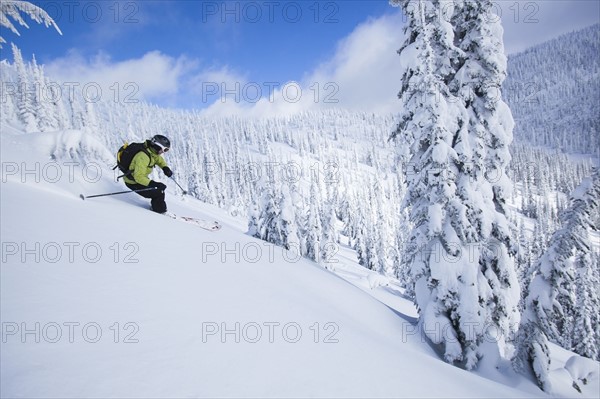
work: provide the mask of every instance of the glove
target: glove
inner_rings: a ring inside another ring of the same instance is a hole
[[[156,182],[152,180],[153,181],[150,181],[149,187],[154,187],[158,189],[160,191],[165,191],[167,187],[166,185],[160,182]]]
[[[166,176],[170,178],[173,174],[172,170],[167,166],[166,166],[162,168],[163,171]]]

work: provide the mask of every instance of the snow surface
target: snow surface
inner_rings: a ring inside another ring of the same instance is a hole
[[[246,219],[233,218],[220,209],[180,195],[171,183],[166,199],[172,213],[222,221],[223,229],[216,234],[148,211],[148,201],[132,194],[81,201],[78,193],[93,194],[123,190],[104,158],[108,150],[92,138],[78,132],[22,134],[3,126],[1,137],[2,163],[1,207],[2,263],[0,272],[2,337],[0,365],[1,397],[478,397],[546,397],[531,380],[514,373],[508,364],[490,355],[474,373],[447,364],[418,331],[414,306],[403,295],[397,281],[377,275],[357,265],[353,251],[341,248],[329,270],[246,235]],[[580,394],[571,388],[557,392],[558,396],[595,397],[598,393],[598,378],[589,382]],[[84,164],[77,149],[84,146],[101,160],[94,164]],[[562,351],[553,368],[560,372],[572,353]]]

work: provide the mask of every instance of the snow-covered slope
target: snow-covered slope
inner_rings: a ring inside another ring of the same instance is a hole
[[[394,282],[355,265],[352,255],[341,250],[332,271],[246,235],[245,219],[234,219],[219,209],[179,195],[171,186],[167,198],[170,210],[178,214],[221,220],[225,227],[216,234],[148,211],[147,201],[132,194],[81,201],[79,193],[93,194],[121,190],[105,158],[107,150],[92,137],[78,131],[26,134],[3,128],[1,136],[2,162],[1,210],[2,225],[1,310],[2,334],[0,372],[2,397],[291,397],[523,397],[544,395],[533,383],[513,373],[508,363],[496,369],[485,362],[475,374],[444,363],[418,332],[414,324],[415,311]],[[83,163],[78,154],[83,147],[103,161]],[[585,387],[589,397],[598,392],[598,377]],[[566,357],[555,364],[561,371]]]
[[[578,153],[599,155],[600,143],[600,123],[598,117],[600,110],[600,87],[597,82],[600,76],[600,60],[598,56],[600,49],[600,23],[566,34],[508,57],[508,75],[503,87],[503,95],[510,107],[516,123],[514,133],[516,140],[531,145],[554,147],[569,153]]]

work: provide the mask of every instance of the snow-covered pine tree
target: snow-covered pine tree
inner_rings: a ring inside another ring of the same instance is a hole
[[[68,99],[71,117],[71,124],[74,129],[82,129],[85,125],[85,116],[84,112],[83,107],[76,95],[73,93],[69,93]]]
[[[305,201],[296,182],[290,182],[289,186],[290,192],[290,197],[294,207],[295,217],[296,215],[295,223],[297,227],[300,248],[298,256],[306,256],[308,246],[307,242],[308,218],[306,214],[306,208]]]
[[[57,130],[58,126],[58,121],[56,117],[56,113],[53,108],[52,103],[48,100],[48,96],[46,92],[47,88],[45,84],[46,80],[43,70],[43,67],[39,66],[34,55],[30,68],[33,86],[31,95],[33,102],[34,112],[37,118],[37,124],[41,132]]]
[[[322,229],[321,214],[322,210],[321,203],[321,193],[318,175],[315,179],[314,175],[310,183],[310,194],[308,206],[308,211],[306,227],[306,256],[310,259],[319,262],[320,260],[320,255],[322,235]]]
[[[281,233],[278,227],[280,216],[278,193],[273,182],[264,179],[260,181],[260,194],[257,198],[257,202],[255,206],[259,213],[251,212],[249,223],[249,233],[255,237],[280,246],[282,245]]]
[[[598,287],[600,287],[600,280],[598,277],[599,260],[596,254],[592,253],[579,254],[576,260],[576,304],[574,313],[573,344],[573,351],[581,355],[597,361],[600,360],[600,297],[598,293]]]
[[[365,207],[357,207],[354,214],[352,214],[352,223],[355,227],[352,229],[353,235],[353,248],[357,254],[358,262],[361,266],[368,267],[368,254],[367,247],[368,243],[367,230],[368,232],[370,222],[367,217]],[[365,202],[364,198],[360,198],[360,196],[357,192],[355,203],[359,204]]]
[[[337,217],[334,205],[330,202],[323,204],[323,212],[321,224],[322,226],[322,235],[320,243],[320,260],[328,269],[335,261],[333,258],[337,251],[337,230],[336,225],[337,221]]]
[[[379,222],[376,214],[377,210],[376,207],[375,186],[376,184],[373,176],[369,176],[368,179],[367,200],[363,202],[371,205],[366,208],[365,216],[366,220],[365,251],[366,264],[364,266],[371,270],[379,273],[383,272],[380,268],[381,263],[379,257],[378,244],[380,241]]]
[[[378,269],[380,273],[390,277],[396,277],[396,271],[399,259],[397,251],[394,250],[396,237],[393,233],[393,216],[388,213],[395,209],[391,207],[387,208],[385,204],[387,197],[380,178],[376,177],[374,188],[376,212],[376,222],[378,239],[376,243],[376,247],[377,257],[379,261],[379,265]]]
[[[296,206],[293,197],[295,190],[291,190],[288,182],[284,178],[281,183],[278,207],[280,211],[278,226],[280,232],[279,234],[281,238],[281,246],[292,252],[293,259],[301,255],[301,248],[299,235],[299,231],[297,223]]]
[[[1,96],[0,101],[0,123],[6,126],[12,122],[15,118],[17,114],[16,107],[16,100],[15,95],[8,95],[7,90],[9,86],[9,79],[8,76],[4,76],[8,68],[0,68],[0,79],[3,85],[3,89],[0,93]],[[3,60],[0,65],[5,62]],[[14,82],[10,82],[11,83],[14,85]]]
[[[278,183],[268,178],[263,178],[258,183],[258,192],[257,199],[254,204],[250,207],[248,223],[248,234],[284,248],[292,252],[289,258],[294,259],[303,255],[303,245],[300,238],[297,212],[297,208],[295,204],[295,191],[285,179]]]
[[[600,310],[592,299],[596,294],[597,287],[591,286],[584,268],[597,269],[598,265],[593,263],[593,250],[589,232],[599,230],[597,216],[600,206],[600,169],[597,169],[590,178],[585,179],[572,195],[570,208],[562,214],[563,227],[553,234],[548,248],[536,264],[525,302],[525,308],[517,339],[518,346],[514,364],[518,370],[532,370],[540,387],[547,391],[551,388],[548,378],[550,355],[547,343],[549,339],[559,344],[570,343],[572,338],[586,343],[581,346],[575,345],[585,353],[590,336],[580,336],[587,333],[588,329],[585,325],[597,322]],[[575,297],[575,264],[580,266],[578,295],[586,295],[578,300],[582,304],[586,303],[590,308],[579,309],[577,317],[581,320],[586,319],[573,332],[574,309],[577,300]],[[596,341],[593,345],[597,348],[600,342]]]
[[[414,226],[407,247],[411,270],[411,281],[424,332],[435,343],[444,344],[447,362],[463,361],[467,369],[475,367],[482,354],[480,350],[487,328],[495,328],[500,352],[504,353],[504,339],[509,336],[518,321],[519,288],[511,255],[513,242],[504,211],[504,195],[510,191],[510,184],[505,177],[512,124],[509,111],[499,97],[491,98],[490,89],[496,94],[504,76],[506,64],[503,52],[499,21],[490,20],[492,1],[462,2],[392,0],[392,4],[401,5],[409,19],[405,29],[405,41],[401,49],[402,87],[399,95],[402,102],[401,121],[391,138],[411,144],[411,157],[407,169],[408,188],[404,203],[411,207],[410,219]],[[495,185],[489,182],[485,174],[492,167],[500,179]]]
[[[52,82],[46,77],[44,86],[46,89],[47,100],[55,120],[57,129],[63,130],[71,127],[69,121],[65,107],[63,100],[62,102],[61,90],[56,82]]]
[[[520,316],[518,309],[520,290],[514,262],[518,246],[515,233],[507,218],[506,199],[510,197],[513,187],[508,175],[508,169],[511,157],[509,149],[513,136],[514,121],[510,110],[502,98],[501,88],[507,74],[507,61],[502,38],[503,32],[499,16],[494,13],[494,2],[490,0],[466,0],[457,5],[452,20],[455,42],[461,51],[455,74],[450,84],[451,91],[462,100],[467,111],[469,136],[463,141],[459,138],[454,147],[468,161],[472,162],[472,173],[469,173],[470,183],[459,189],[459,197],[464,195],[475,205],[470,222],[477,226],[479,256],[478,261],[479,271],[486,281],[481,285],[479,301],[485,301],[486,323],[497,330],[502,340],[514,336],[518,327]]]
[[[202,161],[201,165],[202,175],[200,181],[202,182],[201,189],[202,187],[202,192],[206,194],[206,198],[199,198],[210,204],[218,204],[217,193],[222,191],[221,182],[218,175],[219,168],[219,164],[215,158],[213,143],[219,141],[209,140],[207,136],[203,134],[202,141]]]
[[[248,214],[248,232],[247,232],[250,236],[259,238],[260,236],[259,228],[260,210],[259,206],[259,201],[256,201],[249,205]]]
[[[339,217],[343,224],[341,234],[348,237],[348,246],[353,246],[352,241],[355,235],[356,225],[355,214],[356,216],[356,207],[353,200],[354,196],[351,190],[351,183],[347,180],[351,179],[346,175],[342,176],[343,188],[342,190],[344,194],[341,197],[340,202]]]
[[[404,32],[405,40],[400,50],[402,74],[402,85],[399,96],[402,103],[399,124],[391,137],[400,143],[400,148],[410,147],[410,159],[405,160],[407,191],[404,205],[410,207],[410,219],[414,226],[407,245],[407,259],[410,264],[409,292],[413,294],[420,313],[420,323],[426,327],[424,331],[433,331],[428,336],[435,343],[443,343],[445,347],[445,359],[450,362],[462,359],[463,349],[457,339],[455,310],[445,305],[460,302],[450,296],[445,286],[450,276],[445,276],[445,269],[450,267],[433,261],[441,254],[434,254],[444,245],[449,252],[449,244],[457,241],[454,231],[450,237],[442,226],[450,223],[450,218],[455,212],[444,212],[456,198],[456,188],[451,180],[443,178],[448,169],[448,161],[455,162],[448,154],[454,134],[449,129],[458,130],[460,125],[464,125],[463,116],[454,112],[449,119],[455,125],[449,127],[444,123],[443,116],[455,102],[451,101],[451,96],[444,82],[451,74],[451,59],[457,56],[453,43],[452,28],[445,21],[436,19],[442,6],[438,2],[430,1],[392,1],[392,5],[401,5],[408,19]],[[444,54],[447,67],[441,70],[435,67]],[[450,333],[441,336],[434,331],[442,327]],[[458,296],[458,287],[454,287],[454,293]]]
[[[12,49],[15,66],[17,73],[17,85],[18,89],[17,96],[17,107],[19,119],[23,125],[26,132],[29,133],[37,131],[37,125],[35,112],[35,108],[32,97],[32,84],[28,70],[25,65],[20,50],[16,45],[12,44]]]

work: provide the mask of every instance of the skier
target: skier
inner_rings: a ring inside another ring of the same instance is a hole
[[[170,142],[168,138],[162,135],[156,135],[151,139],[145,141],[143,150],[134,155],[128,169],[131,172],[124,176],[124,181],[127,187],[134,191],[151,187],[155,187],[157,189],[146,191],[138,192],[138,194],[145,198],[151,199],[151,206],[153,211],[161,214],[167,212],[167,206],[165,200],[165,191],[167,187],[165,184],[149,179],[149,175],[155,166],[159,166],[167,177],[171,177],[173,173],[166,163],[162,155],[170,150]]]

